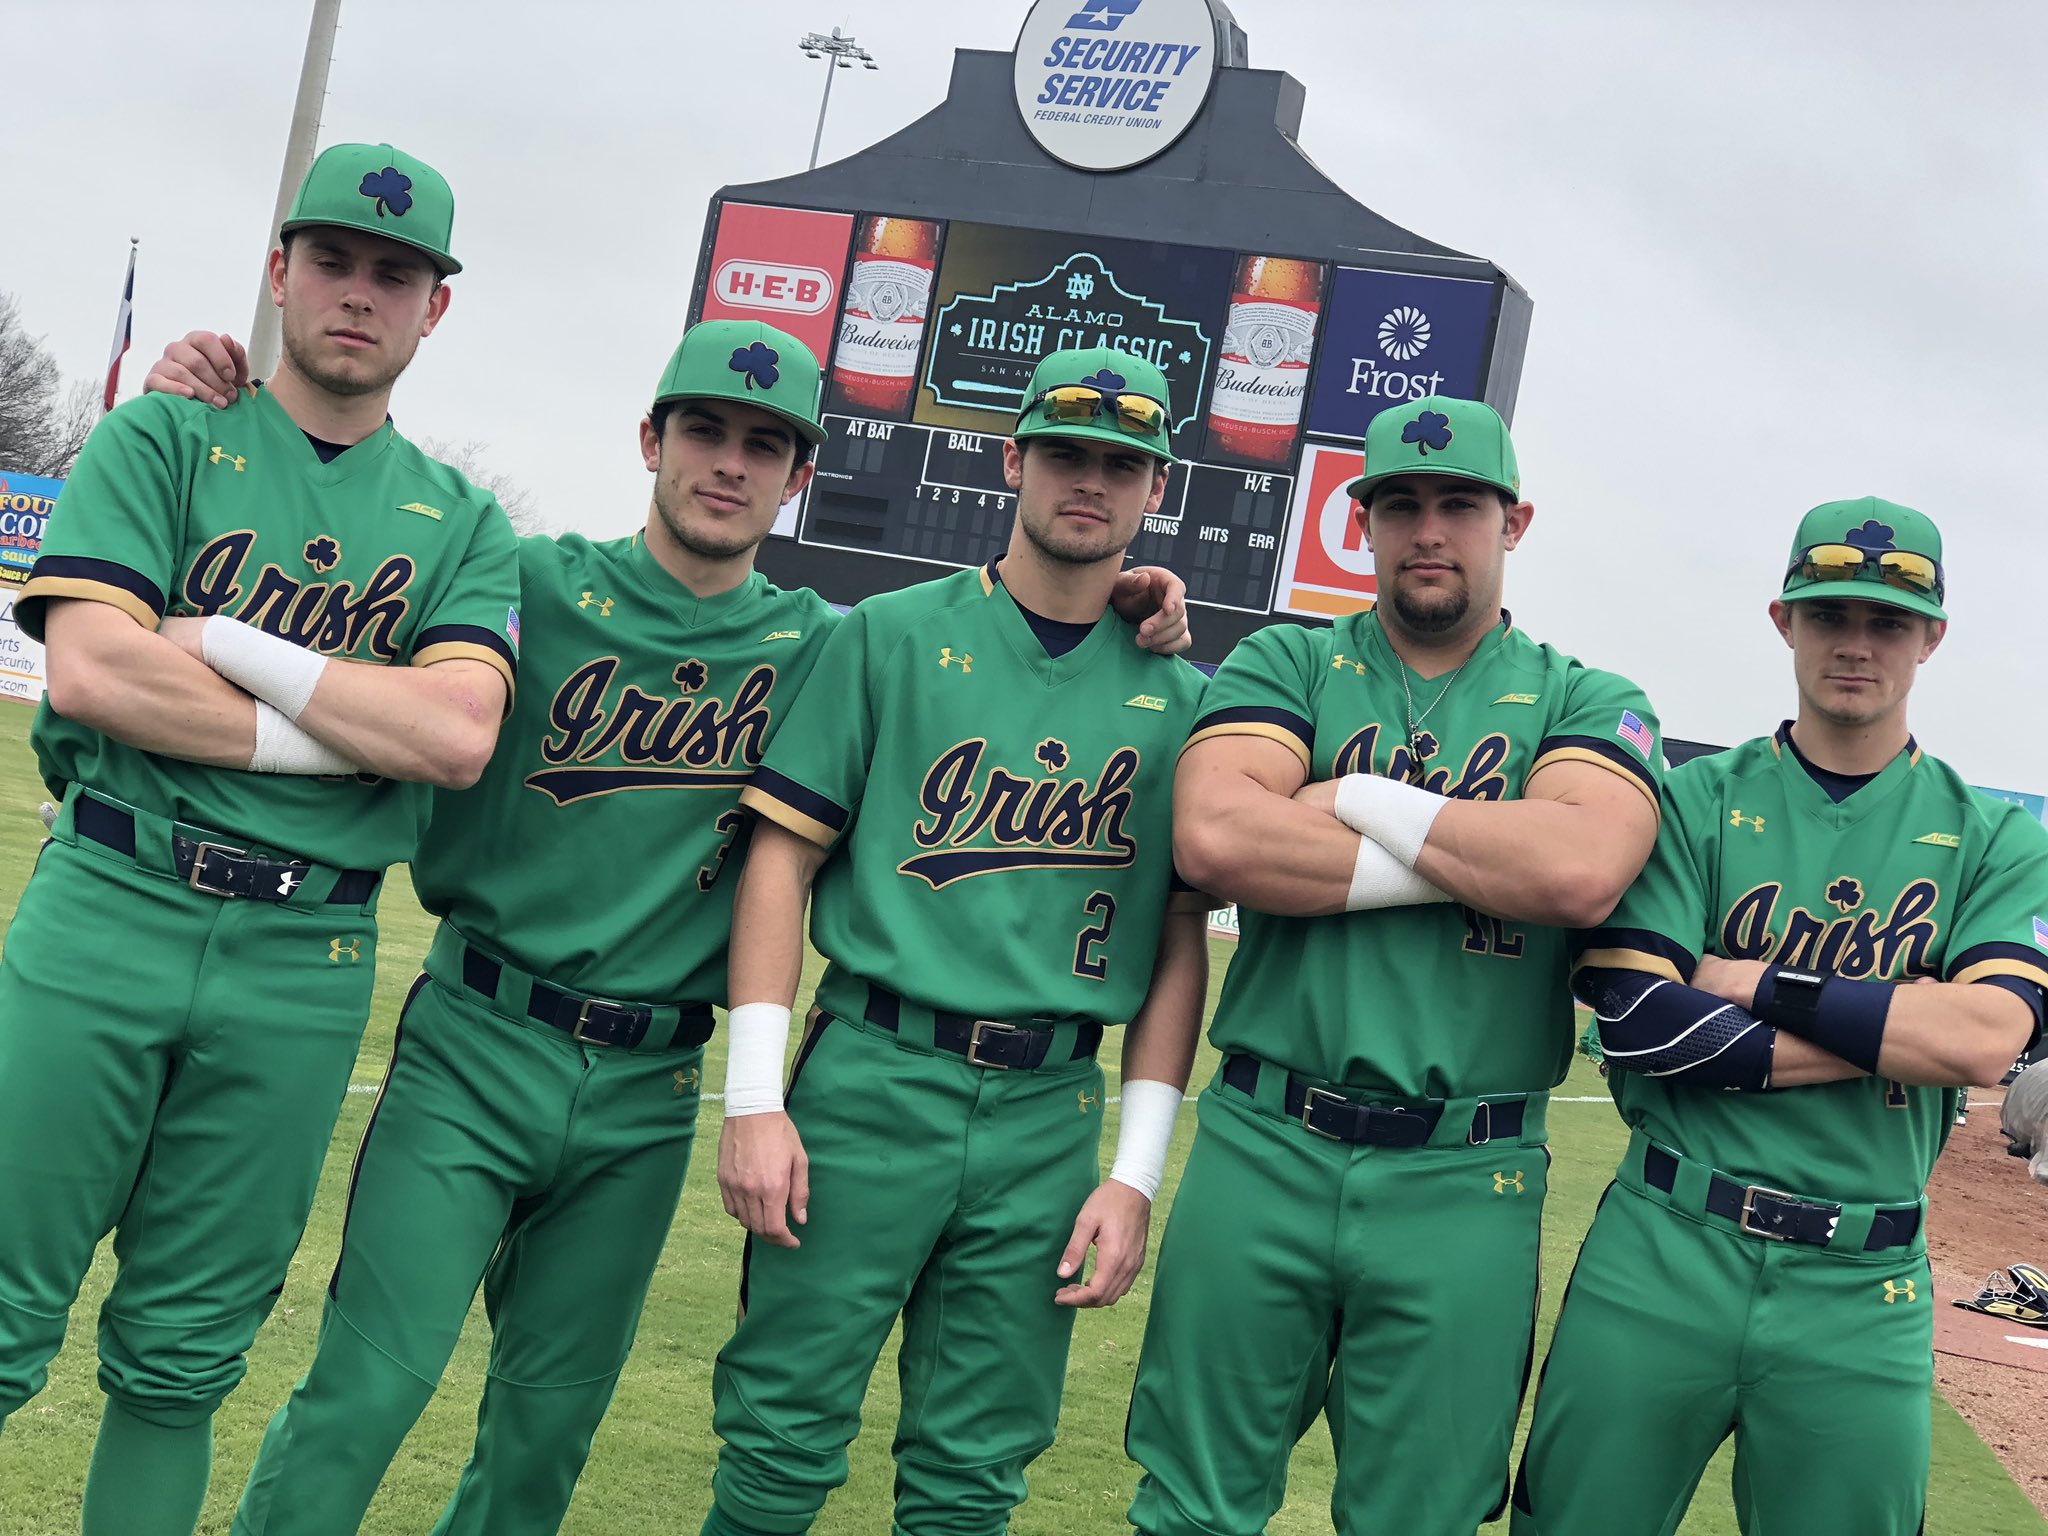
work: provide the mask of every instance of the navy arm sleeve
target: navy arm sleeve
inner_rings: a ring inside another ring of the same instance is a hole
[[[1601,1044],[1609,1067],[1646,1076],[1680,1077],[1691,1087],[1760,1092],[1768,1088],[1776,1030],[1739,1007],[1703,991],[1636,970],[1585,965],[1573,977],[1574,992],[1596,1013]]]

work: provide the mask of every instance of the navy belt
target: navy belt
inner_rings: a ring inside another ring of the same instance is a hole
[[[673,1009],[677,1021],[666,1049],[694,1049],[709,1041],[715,1022],[711,1005],[700,1002],[660,1005],[577,996],[532,977],[525,1010],[530,1018],[566,1033],[577,1042],[632,1051],[645,1042],[658,1014]],[[495,999],[504,964],[472,946],[463,945],[462,976],[464,986],[488,999]]]
[[[1045,1062],[1058,1032],[1053,1028],[978,1018],[962,1014],[931,1010],[934,1047],[965,1058],[972,1065],[1001,1069],[1035,1069]],[[870,983],[864,1018],[869,1024],[892,1033],[898,1032],[906,1002],[899,995]],[[1070,1061],[1094,1057],[1103,1038],[1103,1025],[1090,1019],[1075,1026]]]
[[[1735,1223],[1745,1234],[1811,1246],[1827,1246],[1844,1211],[1839,1203],[1810,1200],[1754,1185],[1744,1185],[1715,1172],[1709,1181],[1705,1207],[1708,1212]],[[1878,1208],[1863,1251],[1879,1251],[1912,1243],[1920,1229],[1921,1213],[1918,1205]],[[1645,1147],[1643,1170],[1645,1182],[1663,1192],[1672,1193],[1680,1166],[1677,1158],[1654,1144]]]
[[[1286,1116],[1313,1133],[1348,1143],[1410,1148],[1428,1145],[1446,1110],[1442,1100],[1373,1103],[1354,1099],[1288,1074],[1282,1101]],[[1486,1100],[1475,1110],[1465,1141],[1471,1145],[1482,1145],[1493,1140],[1516,1140],[1523,1134],[1525,1099]],[[1250,1055],[1234,1054],[1225,1057],[1222,1070],[1223,1082],[1249,1096],[1256,1095],[1264,1063]]]
[[[176,875],[195,890],[221,897],[281,903],[289,900],[315,866],[309,861],[254,856],[227,840],[192,838],[173,833],[171,851]],[[73,826],[79,835],[133,859],[137,850],[135,818],[130,813],[88,794],[80,794],[73,805]],[[369,901],[381,878],[380,870],[340,870],[325,905],[361,906]]]

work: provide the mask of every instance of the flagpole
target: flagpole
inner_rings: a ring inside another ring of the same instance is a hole
[[[140,238],[131,236],[131,248],[122,300],[118,311],[103,399],[103,415],[113,408],[118,385],[120,365],[132,342],[132,316],[134,277]]]
[[[281,343],[280,315],[271,300],[267,259],[298,187],[314,159],[341,0],[314,0],[310,26],[265,254],[265,263],[247,349],[251,378],[267,378],[275,367]]]

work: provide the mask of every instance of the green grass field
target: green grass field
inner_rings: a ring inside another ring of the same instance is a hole
[[[723,1214],[712,1175],[720,1114],[707,1103],[698,1156],[644,1316],[638,1343],[564,1529],[576,1536],[671,1536],[694,1531],[706,1508],[716,1444],[709,1430],[710,1366],[733,1321],[741,1229]],[[400,870],[385,892],[376,1005],[312,1218],[279,1306],[251,1352],[248,1379],[216,1418],[216,1476],[200,1531],[224,1534],[266,1420],[312,1356],[323,1286],[336,1252],[349,1160],[367,1118],[404,993],[431,931]],[[1013,1522],[1020,1536],[1120,1531],[1137,1472],[1122,1454],[1122,1426],[1150,1291],[1149,1271],[1116,1309],[1081,1313],[1075,1333],[1060,1441],[1034,1467],[1031,1498]],[[94,1380],[93,1317],[113,1271],[104,1246],[74,1311],[75,1325],[45,1392],[8,1422],[0,1444],[0,1536],[63,1536],[77,1529],[79,1498],[101,1402]],[[378,1536],[417,1536],[430,1528],[467,1452],[487,1342],[479,1308],[434,1402],[397,1459],[363,1529]],[[1620,1121],[1604,1103],[1558,1103],[1550,1113],[1555,1160],[1546,1219],[1543,1339],[1586,1224],[1624,1142]],[[2047,1529],[1992,1454],[1938,1397],[1929,1536],[2040,1536]],[[886,1356],[872,1386],[850,1485],[833,1497],[816,1529],[828,1536],[886,1530],[891,1471],[888,1450],[897,1405],[893,1361]],[[0,914],[11,917],[41,833],[33,810],[42,793],[26,745],[30,710],[0,706]],[[1328,1531],[1332,1462],[1327,1437],[1318,1426],[1295,1457],[1290,1500],[1270,1528],[1278,1536]],[[1683,1528],[1684,1536],[1733,1534],[1725,1450]],[[1155,1243],[1192,1134],[1193,1113],[1184,1115],[1154,1227]],[[1559,1097],[1605,1096],[1600,1079],[1581,1061]],[[1212,1005],[1232,946],[1213,942]],[[723,1081],[722,1038],[712,1043],[707,1082]],[[1205,1046],[1196,1081],[1212,1073],[1216,1057]],[[814,956],[806,975],[806,996],[819,968]]]

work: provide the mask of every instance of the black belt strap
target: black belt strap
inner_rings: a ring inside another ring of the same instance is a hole
[[[1347,1143],[1416,1148],[1428,1144],[1446,1109],[1442,1101],[1426,1100],[1398,1104],[1356,1101],[1288,1074],[1283,1097],[1283,1112],[1312,1132]],[[1520,1138],[1524,1119],[1525,1099],[1484,1102],[1475,1112],[1465,1141],[1472,1145]],[[1233,1054],[1225,1058],[1222,1071],[1224,1083],[1249,1095],[1256,1095],[1261,1073],[1268,1065],[1249,1055]]]
[[[1758,1236],[1814,1246],[1827,1246],[1843,1211],[1841,1204],[1808,1200],[1752,1185],[1746,1186],[1715,1172],[1710,1180],[1706,1202],[1707,1211],[1735,1223],[1742,1231]],[[1879,1208],[1863,1250],[1879,1251],[1911,1244],[1920,1229],[1921,1210],[1916,1206]],[[1673,1191],[1679,1166],[1677,1157],[1652,1144],[1644,1150],[1644,1182],[1665,1193]]]
[[[961,1056],[979,1066],[1012,1069],[1033,1069],[1045,1062],[1057,1033],[1052,1029],[1020,1025],[933,1010],[933,1044],[939,1049]],[[893,1033],[899,1030],[903,999],[897,994],[871,984],[864,1015],[867,1023]],[[1103,1025],[1091,1020],[1078,1024],[1070,1061],[1095,1057],[1103,1037]]]
[[[194,889],[225,898],[239,898],[277,903],[287,901],[313,869],[309,861],[253,857],[231,842],[172,835],[172,853],[175,873]],[[73,807],[73,825],[79,835],[132,859],[136,854],[135,822],[131,813],[81,792]],[[382,876],[379,870],[341,870],[324,905],[361,906],[369,900]]]
[[[631,1050],[645,1042],[658,1005],[580,997],[535,979],[530,984],[526,1010],[529,1017],[564,1032],[578,1042]],[[704,1044],[714,1031],[714,1016],[710,1005],[699,1002],[675,1005],[679,1017],[669,1049],[693,1049]],[[503,968],[499,961],[471,946],[463,947],[463,982],[467,989],[494,1000]]]

